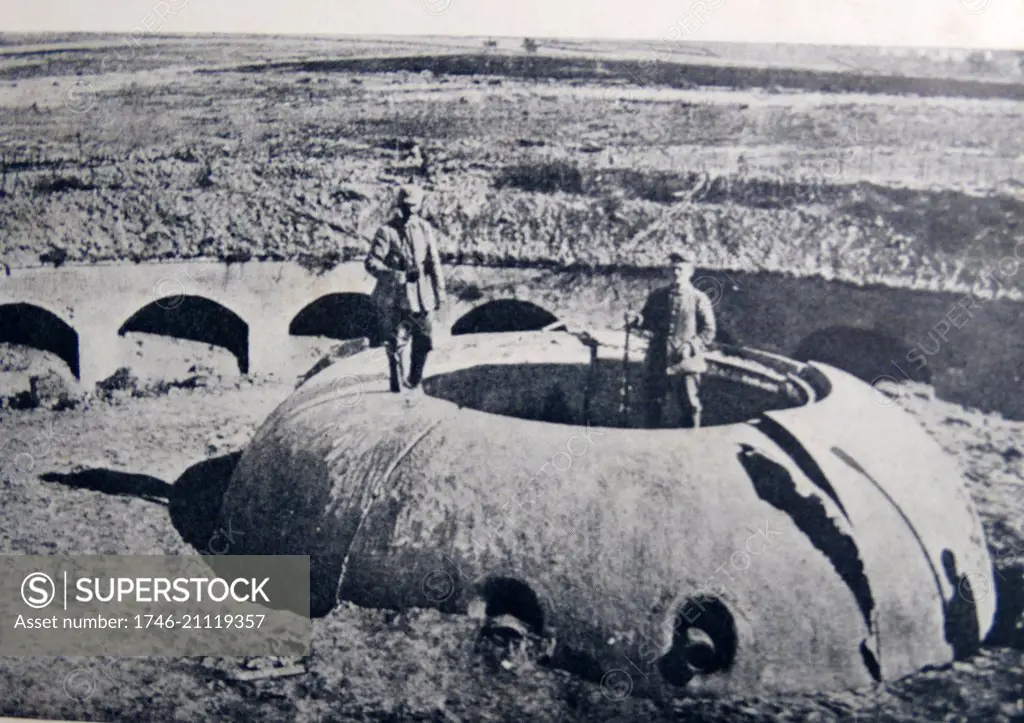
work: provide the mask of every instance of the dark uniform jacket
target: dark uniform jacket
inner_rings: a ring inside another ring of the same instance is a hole
[[[641,313],[642,320],[639,328],[652,332],[647,355],[648,373],[660,377],[667,372],[701,373],[707,369],[702,355],[714,341],[717,329],[713,306],[708,296],[691,285],[677,288],[672,284],[652,291]],[[692,356],[690,362],[683,361]]]
[[[445,297],[446,291],[437,246],[435,231],[427,221],[417,216],[412,216],[405,222],[397,215],[377,230],[364,265],[367,271],[379,281],[372,295],[381,310],[398,308],[417,313],[429,312],[439,308]],[[406,272],[413,272],[413,280],[409,280]]]

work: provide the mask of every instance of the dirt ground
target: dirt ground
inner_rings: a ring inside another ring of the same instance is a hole
[[[967,484],[981,514],[1002,585],[1019,607],[1001,610],[996,640],[976,658],[863,691],[747,699],[691,700],[668,706],[630,697],[616,701],[608,688],[514,656],[501,666],[501,654],[475,645],[479,623],[468,618],[418,610],[400,613],[343,606],[315,622],[312,652],[305,660],[137,659],[5,659],[0,662],[0,714],[95,720],[496,720],[703,720],[707,721],[846,720],[1024,721],[1024,618],[1020,610],[1024,545],[1024,424],[981,414],[930,397],[928,387],[907,387],[900,401],[965,469]],[[198,389],[176,389],[156,398],[132,398],[128,393],[61,412],[38,409],[0,412],[0,436],[7,441],[0,507],[5,547],[13,554],[195,554],[209,549],[209,519],[234,458],[271,410],[291,392],[295,379],[252,380],[224,377]],[[240,670],[296,663],[306,667],[304,675],[254,682],[237,682],[232,676]],[[197,493],[196,468],[204,470]]]

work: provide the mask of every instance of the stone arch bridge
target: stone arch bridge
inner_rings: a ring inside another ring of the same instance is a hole
[[[375,282],[357,261],[346,263],[319,274],[292,262],[251,262],[231,265],[210,261],[20,268],[0,277],[0,340],[50,350],[65,360],[73,373],[88,387],[130,363],[131,346],[123,336],[130,332],[149,332],[210,343],[231,351],[242,373],[301,374],[305,369],[288,368],[310,337],[349,339],[375,336],[370,295]],[[814,359],[841,367],[870,383],[876,379],[931,382],[942,397],[1024,419],[1024,307],[1019,302],[966,299],[961,295],[872,287],[772,274],[698,270],[695,281],[715,302],[720,341],[740,343],[806,360]],[[621,328],[623,311],[638,309],[652,286],[664,282],[656,271],[599,273],[452,266],[446,267],[451,303],[442,327],[454,334],[538,329],[560,320],[577,327]]]
[[[228,264],[200,261],[188,263],[119,264],[15,269],[0,279],[0,342],[17,343],[49,351],[62,358],[82,384],[90,387],[127,363],[129,349],[123,338],[128,332],[147,332],[208,343],[225,348],[236,357],[240,373],[298,373],[286,367],[301,337],[318,336],[340,339],[375,338],[374,309],[369,295],[376,283],[358,263],[343,264],[323,273],[310,272],[298,264],[283,262]],[[454,291],[446,325],[461,333],[504,326],[509,330],[541,327],[557,320],[554,315],[524,300],[484,298],[463,271],[449,269],[448,280]],[[460,299],[459,290],[472,289]]]

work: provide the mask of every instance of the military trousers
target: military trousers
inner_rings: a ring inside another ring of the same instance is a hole
[[[671,399],[675,399],[681,411],[680,427],[700,427],[702,407],[700,399],[701,374],[676,372],[676,373],[658,375],[648,381],[646,392],[646,425],[650,428],[659,428],[663,426],[665,406]]]
[[[390,389],[394,392],[417,387],[420,383],[428,354],[433,348],[433,321],[431,312],[415,312],[395,306],[382,315],[380,332],[383,338],[388,357],[390,377]]]

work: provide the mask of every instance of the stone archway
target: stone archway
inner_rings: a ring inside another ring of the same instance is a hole
[[[925,383],[931,383],[932,371],[928,364],[915,363],[915,346],[895,337],[870,329],[841,326],[834,326],[813,333],[804,338],[792,356],[799,361],[817,361],[842,369],[867,382],[871,383],[883,376]]]
[[[497,299],[477,306],[456,321],[451,330],[452,336],[465,334],[540,330],[558,321],[557,317],[546,309],[530,302],[514,299]]]
[[[226,349],[237,359],[240,373],[245,374],[249,373],[249,326],[243,319],[230,309],[215,301],[199,296],[174,296],[157,300],[143,307],[122,324],[118,331],[119,337],[131,332],[147,333],[206,343]]]
[[[76,378],[80,377],[79,336],[73,327],[53,312],[31,303],[0,304],[0,343],[18,344],[53,353],[66,362],[69,368]]]
[[[369,295],[358,293],[333,293],[322,296],[305,306],[290,322],[288,332],[294,336],[317,336],[340,340],[348,340],[366,337],[372,341],[378,336],[376,320],[376,308]]]

